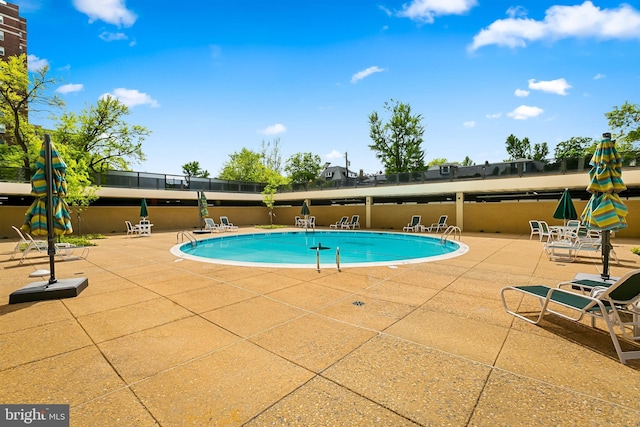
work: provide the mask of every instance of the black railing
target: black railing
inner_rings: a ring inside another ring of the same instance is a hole
[[[279,192],[319,191],[328,189],[403,185],[460,180],[493,179],[507,177],[540,175],[544,174],[553,175],[572,173],[587,173],[590,168],[589,162],[592,156],[585,156],[577,158],[553,159],[545,161],[521,160],[498,163],[485,163],[480,165],[464,166],[450,164],[417,172],[390,174],[383,174],[338,180],[328,179],[319,179],[314,182],[305,184],[290,184],[279,188]],[[188,178],[184,176],[149,173],[145,172],[110,171],[102,173],[97,173],[92,176],[92,181],[96,186],[127,188],[165,190],[225,192],[237,193],[261,193],[267,184],[261,183],[226,180],[211,178]],[[34,171],[23,168],[14,168],[0,167],[0,181],[28,183]],[[640,158],[623,154],[623,168],[635,168],[640,162]]]

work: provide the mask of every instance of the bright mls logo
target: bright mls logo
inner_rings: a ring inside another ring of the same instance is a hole
[[[23,426],[27,425],[41,427],[69,427],[69,405],[58,404],[52,405],[0,405],[0,427],[9,426]]]

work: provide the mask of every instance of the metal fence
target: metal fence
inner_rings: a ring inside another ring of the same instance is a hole
[[[554,175],[573,173],[586,173],[590,168],[589,162],[592,156],[583,156],[576,158],[555,159],[539,161],[525,159],[498,163],[486,163],[480,165],[464,166],[448,164],[422,171],[408,173],[382,174],[344,179],[321,179],[305,184],[289,184],[278,189],[280,193],[327,189],[403,185],[460,180],[496,179],[517,176],[529,176],[545,174]],[[199,178],[142,172],[120,171],[110,171],[95,174],[90,178],[96,186],[141,189],[192,191],[203,191],[259,194],[265,189],[265,183],[224,180],[213,178]],[[0,168],[0,181],[28,183],[34,171],[23,168]],[[624,168],[634,168],[640,163],[635,156],[622,154]]]

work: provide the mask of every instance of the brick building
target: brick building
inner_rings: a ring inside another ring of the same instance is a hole
[[[19,16],[19,6],[0,0],[0,58],[4,59],[9,56],[27,53],[27,26],[26,19]]]

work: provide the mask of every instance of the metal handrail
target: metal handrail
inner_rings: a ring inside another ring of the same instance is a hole
[[[442,244],[446,243],[446,242],[452,233],[454,241],[457,234],[458,240],[460,240],[461,236],[461,231],[460,227],[452,225],[450,225],[445,230],[442,235],[440,240]]]
[[[176,238],[177,243],[179,243],[179,238],[182,237],[182,242],[184,242],[184,238],[186,237],[190,242],[192,246],[196,246],[197,244],[197,240],[190,231],[183,230],[178,232]]]

